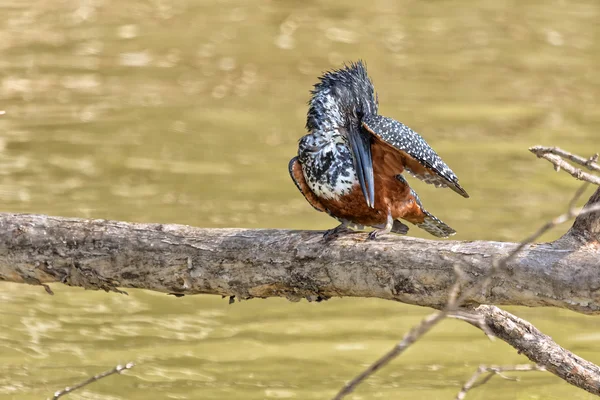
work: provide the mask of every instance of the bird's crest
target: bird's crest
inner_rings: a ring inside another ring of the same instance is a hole
[[[306,128],[310,131],[317,129],[333,129],[343,127],[350,123],[360,124],[359,120],[364,116],[377,114],[378,106],[378,100],[372,82],[368,76],[365,64],[360,60],[355,63],[346,64],[343,68],[327,72],[321,76],[311,92]],[[350,120],[356,118],[355,122]]]

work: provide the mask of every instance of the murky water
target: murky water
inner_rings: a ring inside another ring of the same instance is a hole
[[[460,232],[456,239],[520,240],[543,220],[561,212],[578,184],[526,152],[534,144],[558,145],[587,156],[600,149],[600,74],[600,4],[595,1],[536,1],[428,2],[379,0],[364,2],[133,0],[40,0],[33,2],[0,0],[0,109],[7,113],[0,117],[0,198],[2,210],[135,221],[180,223],[206,227],[269,227],[317,229],[331,228],[336,222],[310,208],[291,182],[286,169],[303,129],[309,88],[322,71],[359,58],[366,60],[379,93],[382,114],[397,118],[422,133],[459,176],[471,199],[414,183],[426,207]],[[127,297],[55,285],[53,298],[37,287],[3,283],[0,287],[0,398],[44,399],[58,389],[120,363],[135,361],[138,365],[124,376],[113,376],[72,394],[72,399],[266,399],[270,398],[327,399],[354,374],[389,348],[430,310],[375,300],[335,299],[320,304],[294,303],[276,299],[235,303],[209,296],[177,297],[132,290]],[[527,361],[501,341],[490,342],[477,330],[457,321],[446,321],[421,342],[362,386],[350,399],[401,398],[450,399],[480,363],[522,363]],[[515,308],[510,311],[527,319],[578,355],[600,363],[600,320],[564,311]],[[520,383],[496,379],[469,395],[473,399],[584,399],[592,397],[546,373],[521,373]],[[546,237],[552,240],[564,231],[565,227]],[[412,235],[427,237],[413,228]]]

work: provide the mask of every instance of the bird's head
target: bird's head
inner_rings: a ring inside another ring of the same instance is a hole
[[[309,104],[306,127],[310,131],[317,129],[322,130],[345,128],[352,126],[356,127],[360,126],[360,121],[364,116],[377,114],[378,104],[377,98],[371,81],[367,73],[364,62],[360,61],[346,65],[341,69],[325,73],[314,86]]]

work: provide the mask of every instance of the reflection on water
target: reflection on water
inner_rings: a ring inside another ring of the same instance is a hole
[[[542,220],[560,211],[578,184],[528,155],[527,147],[536,144],[557,145],[585,155],[598,149],[600,79],[596,72],[600,51],[598,42],[600,6],[596,1],[551,1],[455,3],[375,0],[364,4],[341,2],[188,1],[41,0],[34,3],[0,1],[0,109],[7,113],[0,116],[0,197],[4,210],[137,221],[182,223],[206,227],[275,227],[317,229],[332,227],[336,221],[313,211],[291,183],[286,168],[303,130],[308,90],[322,71],[359,58],[366,60],[379,93],[382,113],[400,120],[422,133],[457,173],[472,197],[467,199],[414,182],[427,208],[459,231],[457,239],[519,240]],[[134,360],[138,365],[124,376],[109,378],[70,396],[75,399],[202,398],[206,399],[327,398],[364,365],[386,350],[429,310],[374,300],[333,299],[322,304],[292,303],[279,299],[247,301],[230,306],[217,297],[200,296],[179,298],[132,290],[129,297],[56,286],[53,298],[38,288],[3,283],[0,293],[0,398],[43,399],[55,390],[120,363]],[[456,321],[446,321],[413,349],[367,382],[352,398],[451,398],[478,364],[525,362],[503,343],[490,343],[478,331]],[[555,310],[514,309],[518,315],[528,318],[561,344],[598,363],[595,343],[597,323],[593,318]],[[493,381],[469,396],[475,398],[591,398],[546,373],[527,373],[520,382]]]

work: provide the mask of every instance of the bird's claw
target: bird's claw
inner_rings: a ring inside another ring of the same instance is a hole
[[[353,233],[354,231],[345,225],[342,224],[332,229],[328,230],[323,234],[323,238],[326,239],[331,239],[338,236],[342,234]]]
[[[368,239],[371,240],[375,240],[382,232],[382,230],[374,230],[368,234]]]

